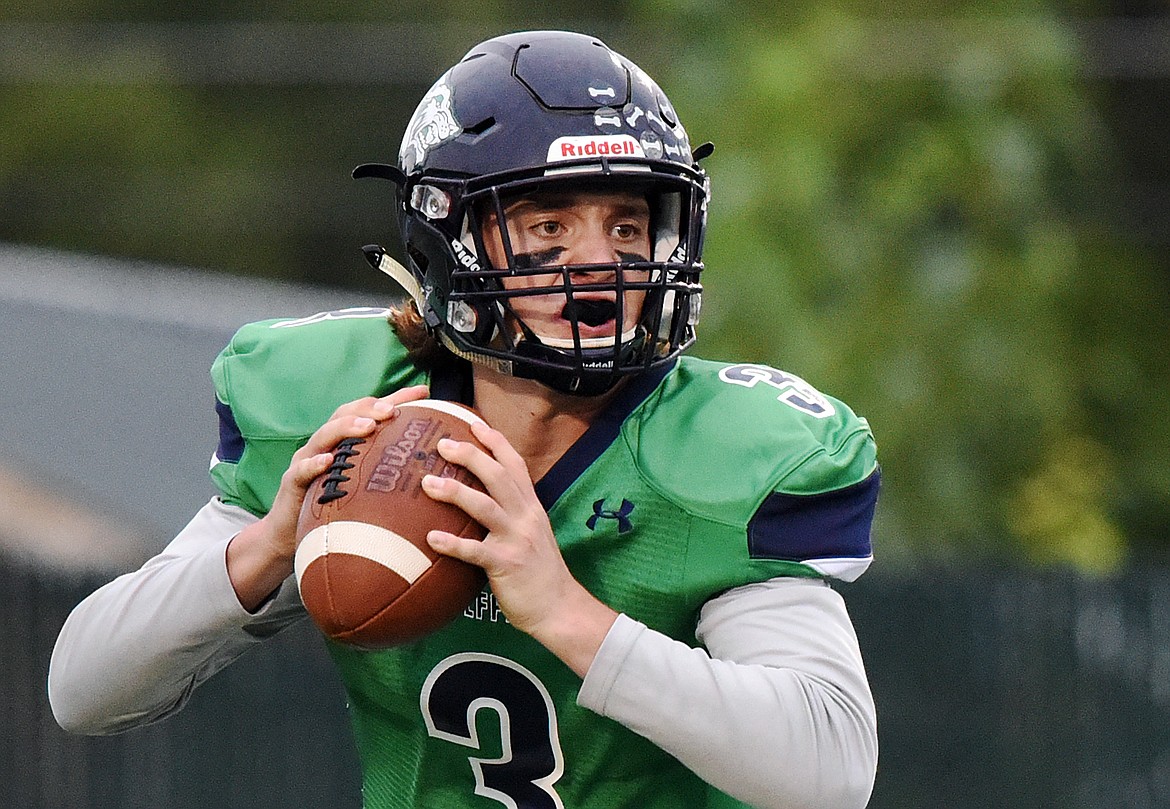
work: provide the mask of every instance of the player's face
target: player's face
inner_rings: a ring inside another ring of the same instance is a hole
[[[527,195],[505,206],[505,216],[514,262],[519,269],[552,268],[550,273],[525,274],[504,278],[503,283],[507,290],[530,289],[563,285],[562,267],[568,267],[573,285],[613,283],[615,270],[584,266],[575,273],[572,266],[648,260],[651,252],[650,211],[645,197],[627,192],[564,191]],[[511,297],[510,307],[538,336],[571,341],[573,332],[566,311],[566,295],[559,293]],[[574,293],[580,337],[584,340],[613,337],[617,328],[616,293],[610,290]],[[506,257],[495,215],[489,215],[485,224],[485,246],[493,267],[506,267]],[[621,328],[622,333],[635,329],[645,296],[645,290],[626,290]],[[624,281],[646,281],[648,276],[645,271],[624,273]]]

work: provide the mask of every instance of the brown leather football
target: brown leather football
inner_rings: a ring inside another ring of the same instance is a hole
[[[458,507],[431,499],[420,487],[426,473],[455,478],[482,491],[482,484],[464,468],[444,461],[435,447],[443,436],[483,446],[471,434],[470,425],[481,418],[463,405],[437,400],[424,400],[401,404],[396,418],[380,423],[372,436],[342,441],[334,451],[334,464],[311,485],[299,516],[295,570],[301,598],[310,616],[325,635],[338,642],[369,649],[388,648],[418,639],[443,626],[465,609],[486,583],[482,569],[433,551],[426,542],[427,531],[436,529],[481,540],[487,531]]]

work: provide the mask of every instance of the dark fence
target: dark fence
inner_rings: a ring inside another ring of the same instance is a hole
[[[204,685],[180,714],[150,727],[110,737],[78,737],[63,732],[53,720],[46,696],[46,673],[54,639],[71,608],[103,581],[63,579],[35,568],[0,560],[0,808],[7,809],[300,809],[360,807],[360,788],[356,758],[345,717],[343,692],[317,634],[308,625],[293,627],[247,655]]]
[[[1100,809],[1170,807],[1170,571],[1143,571],[1105,582],[1060,574],[991,570],[940,570],[902,575],[869,575],[844,590],[858,628],[879,707],[883,753],[872,809],[930,807]],[[202,688],[183,714],[146,729],[108,738],[77,738],[57,729],[45,699],[45,675],[54,637],[72,606],[100,582],[72,580],[0,559],[0,807],[11,809],[127,809],[131,807],[179,809],[356,807],[360,804],[356,762],[345,722],[342,693],[320,644],[310,627],[296,628],[244,657]]]
[[[882,746],[879,781],[871,807],[966,807],[1090,809],[1142,809],[1170,806],[1170,570],[1144,570],[1106,581],[1061,574],[995,570],[918,571],[913,577],[868,576],[846,592],[862,644],[877,702]]]

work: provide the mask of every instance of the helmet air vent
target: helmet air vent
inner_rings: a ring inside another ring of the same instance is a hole
[[[465,128],[465,133],[475,136],[481,135],[496,125],[496,119],[490,115],[482,121],[475,125]]]

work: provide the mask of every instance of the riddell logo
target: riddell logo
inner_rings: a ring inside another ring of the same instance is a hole
[[[558,138],[549,147],[547,161],[554,162],[601,156],[614,157],[645,157],[640,143],[630,135],[613,135],[611,136],[569,136]]]

